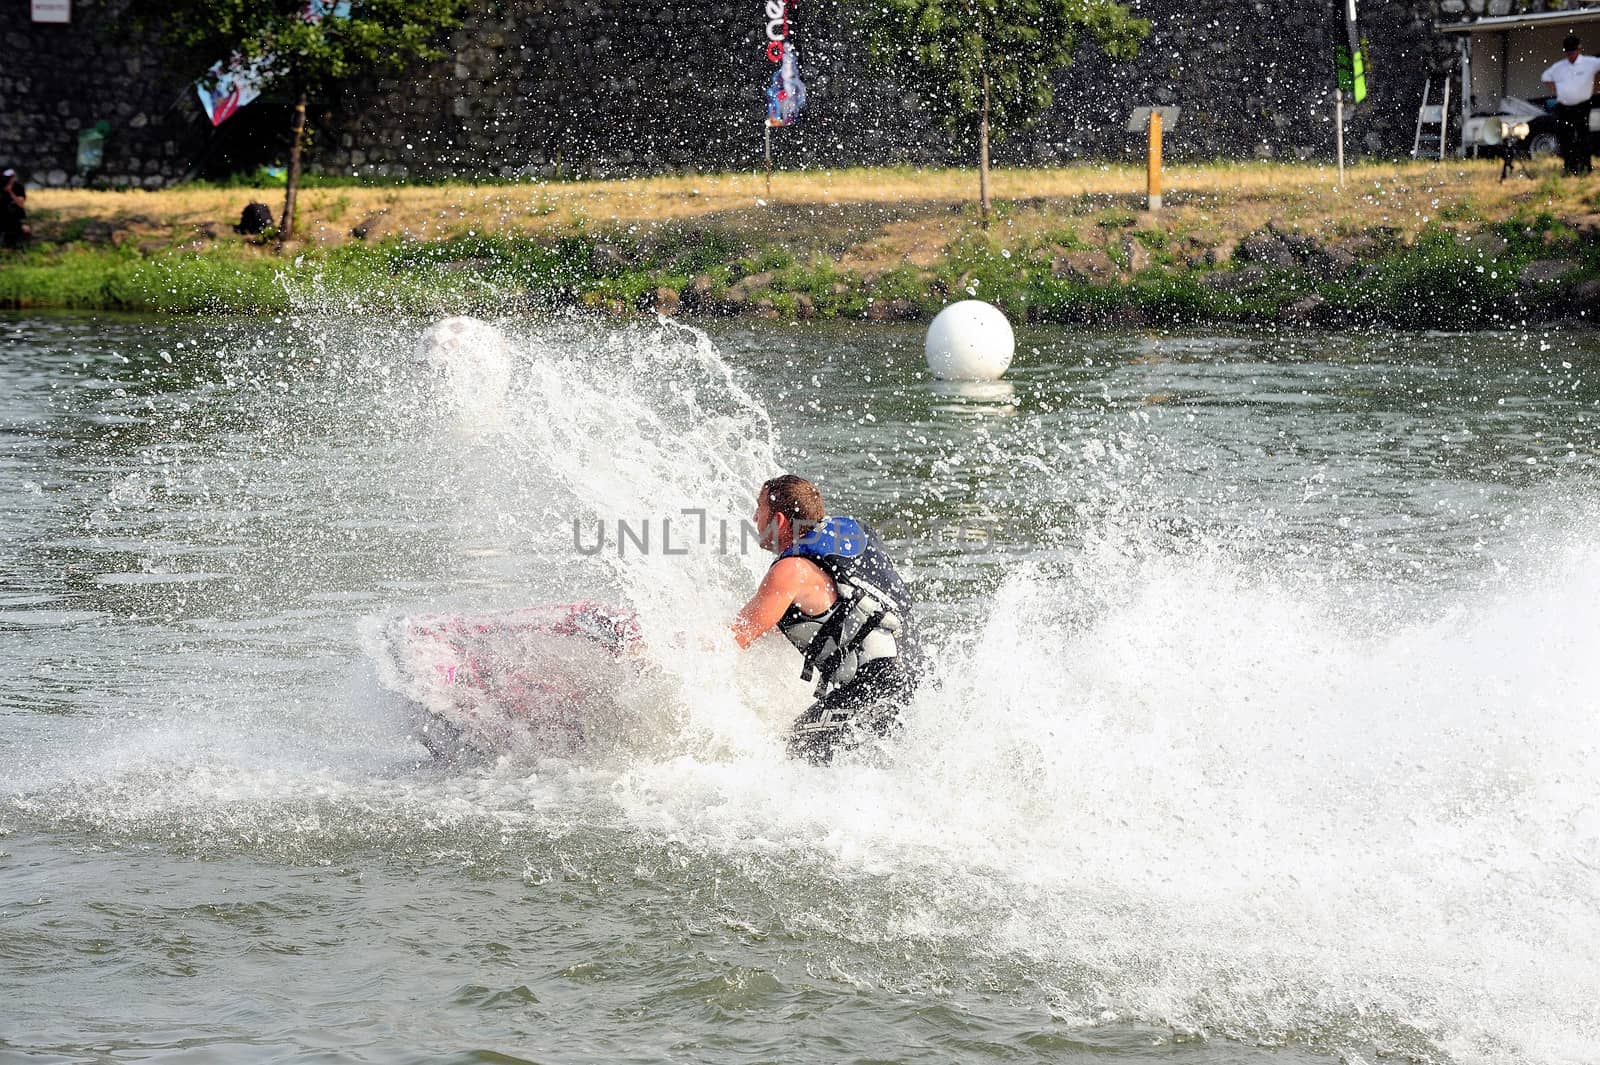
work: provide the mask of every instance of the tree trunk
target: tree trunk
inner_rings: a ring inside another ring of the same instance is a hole
[[[982,224],[986,229],[989,223],[991,206],[989,188],[989,129],[990,83],[986,70],[982,77],[982,100],[979,129],[980,173],[980,216]]]
[[[306,122],[307,96],[305,90],[300,90],[292,118],[292,132],[287,172],[285,203],[280,223],[278,239],[280,245],[292,237],[293,232],[297,192],[300,178],[302,147]]]

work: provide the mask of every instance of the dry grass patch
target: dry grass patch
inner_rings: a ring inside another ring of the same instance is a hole
[[[773,174],[770,194],[760,174],[719,174],[520,185],[311,188],[301,194],[302,239],[319,247],[389,237],[425,241],[464,236],[611,234],[645,240],[659,231],[701,227],[723,230],[748,245],[787,244],[799,254],[829,254],[853,269],[875,271],[904,262],[929,265],[952,241],[977,230],[973,171],[889,168]],[[1362,165],[1352,168],[1342,189],[1332,167],[1312,164],[1232,163],[1172,167],[1165,176],[1167,207],[1157,218],[1143,218],[1144,169],[1126,165],[1085,165],[1048,169],[995,171],[993,185],[998,214],[989,236],[998,243],[1051,240],[1051,234],[1074,230],[1103,238],[1122,228],[1159,226],[1213,244],[1241,237],[1271,222],[1283,228],[1321,234],[1385,227],[1408,240],[1431,221],[1491,222],[1525,212],[1588,213],[1597,208],[1592,182],[1562,180],[1543,164],[1539,180],[1496,181],[1499,164],[1485,160]],[[75,223],[100,222],[135,232],[141,241],[233,240],[229,227],[245,203],[257,199],[279,208],[282,190],[180,187],[161,191],[38,190],[30,202],[48,229],[69,233]]]

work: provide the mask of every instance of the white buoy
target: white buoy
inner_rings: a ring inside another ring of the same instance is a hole
[[[930,324],[925,341],[925,354],[929,370],[937,378],[947,380],[992,380],[1000,378],[1011,364],[1015,349],[1015,337],[1009,321],[997,307],[980,300],[964,300],[945,307]]]
[[[418,361],[437,371],[451,373],[467,370],[482,362],[499,363],[507,361],[509,354],[507,338],[498,328],[487,322],[468,316],[455,316],[440,320],[427,328],[416,342],[415,355]]]
[[[448,402],[463,413],[490,414],[503,402],[512,375],[512,349],[506,334],[492,324],[467,316],[455,316],[436,322],[424,331],[415,346],[415,359],[439,377]]]

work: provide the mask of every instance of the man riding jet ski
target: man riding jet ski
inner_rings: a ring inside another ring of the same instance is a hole
[[[763,547],[779,556],[730,628],[742,649],[775,626],[803,656],[802,680],[816,680],[816,700],[791,726],[787,743],[791,754],[818,763],[829,763],[836,752],[871,734],[885,735],[914,694],[923,665],[908,591],[875,533],[854,518],[826,515],[820,493],[811,482],[791,474],[765,481],[757,494],[755,520]]]

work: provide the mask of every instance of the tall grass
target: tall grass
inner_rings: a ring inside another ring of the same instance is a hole
[[[34,253],[9,261],[0,272],[0,306],[32,308],[116,309],[162,312],[237,311],[267,312],[284,309],[291,303],[284,283],[285,265],[276,260],[217,251],[147,259],[131,249],[74,247],[54,255]]]

